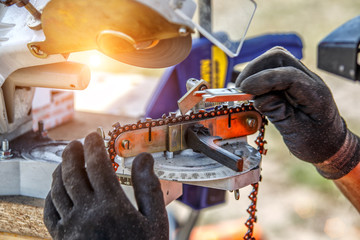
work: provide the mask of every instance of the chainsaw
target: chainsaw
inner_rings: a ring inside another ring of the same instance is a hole
[[[151,153],[154,158],[154,172],[160,179],[225,190],[236,190],[259,181],[261,156],[266,153],[264,137],[265,127],[268,120],[253,108],[252,95],[242,93],[237,88],[209,89],[206,80],[189,79],[186,84],[188,92],[178,101],[179,111],[170,113],[158,119],[148,119],[132,124],[128,124],[123,126],[119,123],[115,123],[106,142],[107,149],[114,168],[121,184],[131,185],[131,165],[135,157],[142,152]],[[247,143],[247,136],[257,133],[256,141],[257,149]]]

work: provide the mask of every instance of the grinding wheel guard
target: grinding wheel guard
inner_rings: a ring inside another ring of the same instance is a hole
[[[222,1],[213,1],[213,6],[204,6],[198,7],[199,11],[211,11],[213,18],[198,24],[192,19],[197,6],[194,0],[126,0],[93,1],[81,0],[74,1],[70,0],[50,0],[43,9],[41,17],[41,26],[46,39],[42,41],[36,40],[27,44],[28,48],[33,55],[39,58],[45,58],[53,54],[66,54],[89,50],[97,50],[121,62],[140,67],[151,68],[161,68],[176,65],[185,59],[190,52],[192,44],[191,34],[197,30],[231,57],[235,57],[239,54],[245,35],[256,8],[255,2],[251,0],[225,0],[231,3],[231,8],[227,9],[221,8]],[[214,26],[213,30],[209,28],[210,24]],[[232,28],[226,30],[223,26]]]
[[[42,41],[35,41],[28,43],[28,48],[33,55],[40,58],[46,58],[52,54],[66,54],[89,50],[97,50],[121,62],[136,66],[148,68],[160,68],[172,66],[184,60],[190,52],[192,43],[191,36],[193,30],[188,23],[175,15],[173,10],[172,1],[164,0],[110,0],[106,1],[70,0],[50,0],[43,9],[41,17],[42,29],[46,39]],[[184,15],[191,18],[195,11],[197,5],[191,0],[187,0],[179,7]]]

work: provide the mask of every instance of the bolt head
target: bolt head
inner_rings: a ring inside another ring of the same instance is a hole
[[[123,140],[122,143],[123,148],[127,150],[130,148],[130,141],[128,140]]]
[[[2,160],[11,158],[13,155],[11,152],[11,149],[9,149],[5,151],[0,151],[0,159],[2,159]]]
[[[246,122],[249,127],[252,128],[256,127],[257,123],[256,119],[252,118],[247,118]]]
[[[181,26],[183,27],[180,27],[178,31],[179,33],[179,35],[183,37],[188,35],[189,33],[186,27],[185,26]]]

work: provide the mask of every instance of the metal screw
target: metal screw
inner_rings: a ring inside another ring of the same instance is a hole
[[[38,133],[39,137],[43,138],[47,137],[47,131],[45,129],[43,120],[39,120],[41,121],[38,121]]]
[[[349,73],[351,77],[355,77],[355,73],[354,69],[350,69],[349,72]]]
[[[130,148],[130,141],[128,140],[123,140],[122,143],[123,148],[127,150]]]
[[[344,72],[345,68],[345,66],[344,65],[340,65],[339,67],[339,71],[342,72]]]
[[[240,198],[240,193],[239,189],[238,189],[234,191],[234,194],[235,200],[239,200]]]
[[[247,118],[246,122],[247,124],[250,128],[254,128],[255,127],[257,122],[256,119],[252,118]]]
[[[48,55],[39,48],[38,46],[34,45],[29,45],[29,47],[32,53],[38,57],[42,58],[46,58]]]
[[[189,33],[186,27],[185,26],[181,26],[178,31],[180,36],[182,36],[183,37],[188,35]]]
[[[202,85],[199,87],[199,91],[202,91],[208,88],[207,87],[204,83],[204,85]]]
[[[4,139],[2,142],[2,144],[0,154],[0,159],[7,159],[12,157],[14,155],[12,154],[11,153],[11,149],[9,147],[9,143],[7,139]]]
[[[7,139],[6,139],[2,141],[2,151],[6,151],[9,150],[9,143]]]

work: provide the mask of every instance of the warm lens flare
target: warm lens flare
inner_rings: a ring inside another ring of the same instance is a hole
[[[94,68],[99,67],[101,63],[101,59],[100,55],[96,54],[94,54],[90,56],[88,62],[89,66]]]

